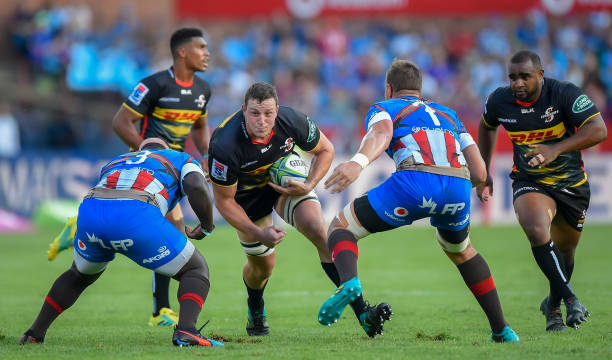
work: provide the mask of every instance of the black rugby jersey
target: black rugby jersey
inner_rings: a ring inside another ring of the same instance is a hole
[[[507,132],[513,144],[514,158],[514,166],[510,175],[512,179],[528,180],[555,188],[578,186],[586,182],[587,176],[584,170],[580,151],[562,154],[556,159],[545,167],[541,169],[528,165],[529,158],[523,156],[529,149],[529,144],[553,144],[573,135],[588,120],[599,113],[592,100],[573,84],[544,77],[541,95],[534,103],[523,103],[515,98],[509,86],[497,88],[488,98],[482,118],[486,127],[495,128],[501,124]]]
[[[270,180],[268,169],[274,162],[292,152],[295,145],[306,151],[311,151],[315,149],[320,139],[320,130],[309,117],[289,107],[280,106],[271,135],[266,143],[253,142],[247,133],[243,111],[239,111],[230,116],[215,129],[211,137],[209,147],[209,160],[210,178],[213,183],[224,186],[238,185],[236,197],[247,191],[264,187]]]
[[[159,72],[145,78],[138,84],[123,105],[135,113],[143,117],[140,128],[142,138],[159,137],[166,141],[172,149],[183,151],[186,140],[195,121],[207,114],[207,104],[211,95],[211,90],[209,84],[199,76],[194,76],[193,82],[185,83],[175,78],[172,68]]]

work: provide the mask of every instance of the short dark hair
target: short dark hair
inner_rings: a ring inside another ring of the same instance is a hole
[[[172,35],[170,41],[170,49],[173,56],[174,56],[179,47],[189,41],[194,37],[203,37],[203,31],[197,28],[182,28],[175,31]]]
[[[405,60],[394,59],[386,73],[386,83],[390,85],[394,92],[402,90],[414,90],[421,91],[422,85],[422,75],[417,65],[411,61]]]
[[[246,92],[244,102],[246,107],[248,100],[252,99],[256,100],[261,103],[265,100],[270,98],[274,98],[278,106],[278,98],[276,90],[274,86],[266,82],[256,82],[250,86]]]
[[[510,63],[516,64],[526,62],[524,61],[530,60],[535,68],[539,70],[542,69],[542,66],[540,57],[534,52],[527,50],[520,50],[513,55],[510,60]]]

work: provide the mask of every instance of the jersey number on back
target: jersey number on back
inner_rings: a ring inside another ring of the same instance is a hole
[[[145,160],[146,162],[147,157],[151,152],[147,150],[145,150],[136,155],[133,156],[135,157],[126,160],[126,164],[139,164],[144,162]]]
[[[429,114],[432,119],[432,120],[436,126],[440,126],[440,122],[436,114],[434,109],[426,105],[422,105],[425,107],[425,111]]]

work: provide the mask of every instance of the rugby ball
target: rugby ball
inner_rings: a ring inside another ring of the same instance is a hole
[[[304,182],[308,176],[309,168],[305,161],[298,155],[294,153],[288,155],[277,160],[269,169],[269,174],[273,183],[284,187],[286,187],[289,179],[296,181]]]

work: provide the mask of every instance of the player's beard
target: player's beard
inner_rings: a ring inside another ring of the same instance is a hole
[[[538,92],[538,88],[537,87],[532,91],[524,90],[524,95],[522,96],[517,95],[517,92],[513,90],[513,94],[515,97],[517,99],[523,102],[530,102],[534,100],[535,100],[535,96],[537,93]]]

